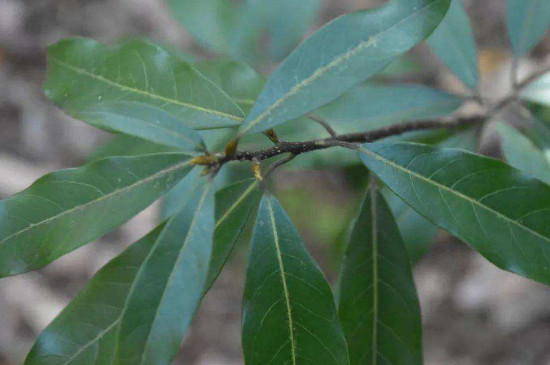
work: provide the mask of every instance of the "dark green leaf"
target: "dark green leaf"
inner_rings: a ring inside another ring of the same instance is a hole
[[[438,227],[423,217],[389,189],[384,187],[381,191],[394,215],[397,222],[411,262],[415,263],[426,253],[433,241],[439,229]],[[461,131],[455,132],[441,140],[436,142],[439,147],[460,148],[468,151],[472,151],[476,148],[477,134],[478,130],[474,127]]]
[[[89,161],[118,156],[133,156],[169,152],[178,152],[178,148],[157,144],[144,139],[123,134],[115,134],[111,140],[96,149],[88,158]]]
[[[93,106],[95,108],[88,110],[81,110],[77,115],[90,124],[107,131],[123,133],[132,136],[148,140],[154,143],[174,147],[184,152],[193,153],[198,153],[204,151],[204,143],[200,135],[177,118],[171,114],[155,107],[139,103],[122,101],[120,102],[114,101]]]
[[[161,209],[161,219],[164,220],[169,218],[178,213],[184,206],[190,196],[199,184],[204,183],[204,180],[201,180],[202,170],[199,166],[194,168],[166,194],[163,198]]]
[[[407,252],[392,214],[382,195],[371,191],[364,202],[359,215],[353,227],[343,264],[342,272],[339,283],[339,313],[348,345],[351,365],[376,364],[409,365],[422,364],[422,343],[420,309]]]
[[[57,105],[62,108],[73,117],[102,128],[129,131],[130,127],[119,123],[110,122],[114,115],[127,124],[132,120],[132,126],[143,125],[143,121],[136,108],[158,109],[159,119],[163,110],[178,120],[194,129],[210,129],[238,125],[243,116],[242,112],[226,93],[185,61],[160,47],[149,43],[137,40],[128,41],[116,46],[104,45],[88,39],[69,39],[50,46],[48,54],[49,64],[45,90],[47,96]],[[163,121],[164,126],[173,125],[174,121]],[[140,131],[139,136],[144,137],[147,133]],[[135,105],[130,110],[127,105]],[[138,135],[134,128],[134,135]]]
[[[209,264],[212,252],[215,217],[214,194],[211,185],[207,183],[199,187],[193,194],[183,209],[166,223],[166,227],[142,265],[136,277],[126,303],[124,312],[121,318],[117,352],[117,364],[168,364],[177,353],[180,343],[201,300],[207,283]]]
[[[472,30],[468,17],[461,0],[452,0],[451,6],[444,19],[439,26],[428,39],[427,42],[442,62],[448,67],[450,71],[457,75],[462,82],[471,89],[475,90],[478,82],[477,52]]]
[[[195,64],[195,66],[200,72],[217,85],[232,98],[235,103],[244,111],[248,111],[251,107],[261,90],[265,82],[264,78],[253,69],[245,63],[228,60],[211,60]]]
[[[377,128],[404,121],[436,118],[450,114],[463,104],[462,100],[456,96],[420,85],[409,84],[393,85],[371,84],[357,87],[344,94],[340,98],[316,111],[317,115],[331,123],[331,125],[339,131],[348,132],[357,132]]]
[[[507,16],[508,32],[514,53],[518,56],[525,56],[529,51],[539,40],[550,24],[550,2],[546,0],[506,0],[507,10]]]
[[[245,361],[247,365],[264,364],[349,364],[346,345],[333,300],[330,288],[316,264],[306,251],[299,236],[287,215],[274,197],[267,197],[262,198],[255,226],[249,257],[243,302],[242,332]]]
[[[528,177],[500,161],[459,150],[439,148],[409,143],[374,143],[362,145],[360,157],[368,168],[413,208],[428,219],[466,242],[498,267],[544,283],[550,283],[550,232],[548,224],[550,208],[550,187],[536,179]]]
[[[547,184],[550,184],[550,160],[548,155],[537,147],[531,140],[512,127],[503,123],[499,123],[498,130],[502,140],[501,146],[507,161],[514,167],[530,175],[539,179]]]
[[[450,4],[450,0],[392,0],[383,7],[350,13],[335,19],[298,46],[295,51],[282,62],[276,71],[272,73],[267,83],[241,127],[241,133],[259,132],[305,114],[333,100],[349,89],[363,81],[381,69],[396,56],[403,53],[430,35],[443,18]]]
[[[258,188],[258,183],[256,179],[247,179],[228,186],[216,193],[216,220],[213,252],[210,266],[208,283],[207,287],[209,288],[217,277],[228,258],[237,240],[244,230],[252,212],[256,207],[260,200],[261,194]]]
[[[42,333],[26,358],[25,365],[40,365],[113,364],[115,359],[120,323],[123,314],[126,309],[126,301],[142,265],[167,227],[162,224],[148,235],[132,245],[98,272],[78,295]]]
[[[137,279],[142,276],[147,268],[151,268],[151,261],[159,257],[160,249],[171,243],[175,245],[185,239],[184,234],[179,236],[186,220],[183,213],[162,224],[144,238],[133,245],[99,271],[83,290],[48,327],[40,336],[27,358],[26,365],[110,364],[119,362],[114,361],[119,344],[118,333],[122,319],[128,308],[130,294],[137,290]],[[202,256],[199,266],[193,268],[201,278],[194,281],[185,275],[185,284],[195,286],[192,294],[190,287],[186,287],[186,296],[180,293],[180,297],[195,295],[199,281],[203,282],[203,293],[207,290],[220,270],[236,239],[242,230],[252,208],[260,199],[256,188],[248,189],[250,181],[243,181],[218,192],[216,196],[216,215],[220,217],[216,222],[215,242],[209,264],[205,263],[204,253],[212,248],[207,245],[208,235],[197,241],[188,241],[186,252],[182,253],[187,261],[194,252]],[[193,303],[184,307],[180,305],[173,314],[189,314],[193,312]],[[141,291],[145,295],[150,294],[147,300],[158,299],[156,291],[158,287]],[[196,193],[187,207],[191,209],[187,214],[193,214],[197,197]],[[208,268],[208,279],[204,282],[205,268]],[[159,260],[158,269],[163,269]]]
[[[114,157],[93,162],[80,168],[63,170],[46,175],[38,180],[29,188],[0,202],[0,277],[18,274],[44,266],[61,256],[106,233],[121,224],[146,207],[169,189],[190,170],[188,156],[180,153],[166,153],[131,157]]]

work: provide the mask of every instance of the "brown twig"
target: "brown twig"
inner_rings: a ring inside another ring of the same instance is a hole
[[[308,141],[296,142],[280,142],[276,145],[266,149],[255,151],[238,151],[232,156],[221,157],[218,163],[222,164],[232,161],[249,161],[256,160],[260,161],[283,154],[289,153],[295,156],[307,152],[334,147],[341,147],[353,149],[358,148],[357,143],[363,143],[372,142],[379,139],[418,130],[435,129],[448,129],[477,124],[484,120],[480,115],[473,117],[465,117],[450,121],[445,121],[440,119],[420,121],[396,124],[362,133],[356,133],[342,134],[327,138]]]

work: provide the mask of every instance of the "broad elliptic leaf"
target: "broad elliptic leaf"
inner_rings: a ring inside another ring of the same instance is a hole
[[[212,253],[215,218],[214,193],[211,184],[207,183],[200,186],[189,199],[184,208],[166,223],[166,227],[140,268],[125,304],[125,310],[121,318],[117,350],[117,364],[168,364],[177,353],[181,341],[202,298],[207,281],[210,260]]]
[[[550,2],[546,0],[506,0],[508,32],[514,54],[520,57],[525,56],[529,51],[540,39],[550,24]]]
[[[329,286],[317,265],[307,252],[296,230],[286,213],[274,197],[265,196],[261,202],[254,230],[250,251],[243,300],[242,323],[242,340],[246,365],[285,364],[349,364],[346,344]]]
[[[450,114],[461,106],[463,101],[456,96],[420,85],[408,84],[387,85],[379,84],[365,84],[357,87],[347,92],[338,99],[316,111],[315,114],[328,121],[336,130],[344,132],[357,132],[381,127],[403,121],[436,118]]]
[[[238,125],[243,116],[242,112],[226,93],[200,73],[189,63],[156,45],[144,41],[134,40],[125,42],[120,45],[105,45],[89,39],[66,39],[49,47],[48,58],[49,63],[47,77],[44,88],[47,96],[56,104],[74,118],[82,120],[98,127],[113,130],[120,130],[123,126],[122,119],[127,124],[125,132],[133,125],[134,131],[145,122],[139,111],[141,107],[149,113],[151,108],[159,111],[158,116],[152,122],[163,117],[162,111],[169,113],[176,119],[194,129],[211,129]],[[175,125],[172,120],[160,122],[158,126],[164,128]],[[144,133],[140,133],[139,137],[147,137]]]
[[[40,336],[27,358],[25,365],[59,365],[94,364],[98,365],[118,363],[114,361],[118,344],[118,333],[123,315],[128,309],[128,299],[145,266],[156,247],[166,245],[168,240],[180,231],[179,220],[174,217],[172,223],[163,223],[148,235],[131,246],[97,273],[77,296],[48,327]],[[203,288],[203,295],[217,274],[236,238],[240,234],[253,206],[260,200],[256,189],[239,189],[248,183],[244,181],[217,193],[216,213],[219,217],[215,224],[222,233],[215,233],[215,240],[225,240],[214,243],[209,266],[203,259],[198,267],[203,279],[205,266],[209,268],[209,278]],[[200,253],[209,248],[189,245],[185,257],[193,252]],[[179,307],[173,313],[187,315],[192,311],[190,307]],[[204,236],[203,244],[207,243],[208,236]],[[180,242],[182,237],[175,237]],[[187,275],[184,280],[190,280]],[[190,285],[197,284],[191,281]],[[147,291],[153,295],[158,294]]]
[[[380,143],[364,144],[360,150],[360,157],[367,167],[407,203],[428,219],[469,244],[498,267],[544,283],[550,283],[550,230],[547,223],[550,218],[550,186],[528,176],[500,161],[466,152],[462,150],[440,148],[410,143]]]
[[[526,100],[545,105],[550,107],[550,71],[530,84],[525,88],[521,92],[521,97]]]
[[[498,129],[501,139],[501,144],[502,150],[506,159],[510,165],[550,185],[550,160],[546,153],[540,149],[526,136],[522,134],[513,127],[499,122]]]
[[[382,195],[370,191],[353,226],[345,256],[339,283],[338,310],[348,345],[351,365],[376,364],[409,365],[422,364],[422,342],[420,309],[407,252],[394,218]]]
[[[181,179],[191,169],[188,156],[180,153],[165,153],[131,157],[115,157],[96,161],[79,168],[63,170],[43,176],[27,189],[0,202],[0,277],[18,274],[42,267],[63,255],[100,236],[126,221],[157,199]]]
[[[389,189],[385,187],[380,190],[384,196],[395,218],[397,223],[407,250],[410,261],[414,264],[427,252],[434,240],[439,228],[422,216]],[[474,151],[476,147],[478,129],[472,127],[462,131],[455,131],[449,136],[440,141],[436,141],[437,147],[458,148],[469,151]]]
[[[477,52],[472,30],[468,17],[461,0],[452,0],[450,8],[442,22],[426,41],[438,57],[463,83],[471,89],[476,89],[478,79]]]
[[[381,7],[349,13],[338,18],[328,24],[299,45],[280,65],[277,70],[272,73],[258,99],[241,126],[241,134],[259,132],[305,114],[333,100],[349,89],[367,79],[385,66],[396,56],[405,52],[430,35],[443,18],[450,4],[450,0],[393,0]]]

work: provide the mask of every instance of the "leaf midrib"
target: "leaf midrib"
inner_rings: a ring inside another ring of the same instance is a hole
[[[212,186],[207,186],[204,190],[202,195],[196,207],[194,216],[191,222],[181,249],[171,271],[160,300],[155,312],[155,314],[151,323],[151,327],[147,335],[146,341],[143,347],[143,350],[140,362],[140,365],[143,365],[146,359],[146,350],[149,344],[150,338],[151,338],[152,328],[158,316],[161,307],[166,297],[167,290],[173,282],[174,278],[174,274],[185,252],[191,235],[197,224],[197,219],[211,187]],[[146,263],[151,255],[148,256],[144,263]],[[152,254],[156,247],[154,247],[150,254]]]
[[[135,182],[121,189],[117,189],[98,198],[64,211],[28,226],[21,230],[17,231],[1,240],[0,241],[0,247],[9,240],[29,230],[34,229],[40,226],[63,217],[76,211],[81,210],[87,207],[111,198],[112,197],[126,192],[142,184],[145,184],[165,175],[182,168],[190,163],[188,159],[171,167],[160,171],[144,179]]]
[[[550,243],[550,239],[535,231],[529,227],[520,224],[516,221],[497,211],[487,206],[480,203],[476,200],[471,198],[470,197],[448,187],[427,178],[426,177],[406,168],[371,151],[362,147],[358,148],[363,152],[371,156],[380,161],[385,163],[414,177],[429,184],[431,184],[440,189],[442,189],[479,207],[491,213],[507,222],[540,238]]]
[[[275,109],[283,103],[289,98],[294,95],[302,89],[312,83],[327,72],[336,67],[346,60],[363,50],[376,45],[378,38],[400,24],[421,13],[428,9],[433,5],[445,0],[436,0],[420,9],[403,18],[391,26],[369,37],[367,41],[363,41],[353,48],[337,56],[330,62],[324,66],[317,69],[308,77],[296,84],[286,93],[273,103],[257,117],[242,129],[241,133],[244,133],[259,123]]]
[[[97,74],[90,72],[83,68],[79,68],[50,55],[49,59],[59,65],[72,71],[85,76],[118,88],[122,91],[126,91],[153,99],[188,108],[198,110],[198,111],[230,119],[239,122],[243,120],[243,118],[219,111],[206,108],[196,105],[187,103],[155,94],[119,83],[115,82]]]
[[[373,303],[372,314],[373,318],[372,337],[372,364],[375,365],[378,363],[378,338],[377,340],[378,332],[378,300],[379,302],[378,293],[378,239],[377,204],[377,194],[375,186],[369,188],[371,196],[371,214],[372,230],[371,234],[372,244],[372,268],[373,282],[372,286],[373,290],[372,294],[373,298]]]
[[[273,236],[276,252],[277,260],[281,277],[283,288],[283,293],[286,307],[287,311],[289,332],[291,349],[292,364],[296,365],[296,345],[294,333],[294,327],[289,293],[286,281],[285,270],[282,258],[279,240],[273,208],[271,201],[271,198],[267,198],[267,203],[272,229]]]
[[[128,301],[133,293],[137,279],[139,273],[136,273],[136,277],[132,280],[132,286],[126,297],[125,303],[122,308],[121,312],[115,321],[105,329],[99,333],[93,338],[83,346],[72,356],[62,365],[66,365],[96,341],[101,338],[121,320],[125,313],[128,307]],[[253,189],[257,184],[257,182],[254,182],[251,187],[245,191],[237,201],[240,203],[234,204],[229,208],[227,212],[232,212],[246,197]],[[140,266],[139,271],[153,250],[157,243],[163,235],[161,234],[157,239],[154,246],[150,249],[149,253]],[[215,227],[218,227],[230,214],[224,214],[224,216],[219,219]],[[119,340],[117,338],[115,349],[118,348],[118,344]]]

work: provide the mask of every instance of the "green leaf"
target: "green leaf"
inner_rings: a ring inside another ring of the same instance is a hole
[[[163,198],[160,215],[162,220],[168,219],[179,212],[184,206],[187,201],[198,185],[204,183],[204,179],[201,179],[203,169],[200,168],[200,166],[196,166],[166,194]]]
[[[411,263],[415,263],[426,253],[433,242],[439,228],[435,225],[420,215],[406,203],[389,189],[384,187],[380,192],[384,197],[394,216],[400,231],[407,250],[409,259]]]
[[[444,64],[448,67],[450,71],[457,75],[462,82],[471,89],[475,90],[478,82],[477,52],[472,30],[468,16],[460,0],[453,0],[446,16],[439,26],[428,39],[427,42],[435,53]]]
[[[503,162],[460,150],[439,148],[409,143],[374,143],[362,145],[360,156],[365,165],[398,195],[423,216],[469,244],[498,267],[544,283],[550,283],[550,232],[548,225],[550,206],[550,187],[536,179],[528,177]]]
[[[546,0],[506,0],[508,33],[514,54],[521,57],[526,55],[529,51],[540,39],[550,24],[550,3]]]
[[[386,187],[381,190],[397,222],[410,259],[411,263],[416,263],[427,251],[434,240],[439,228],[419,214],[399,197]],[[475,151],[478,134],[478,128],[471,127],[465,130],[456,132],[446,137],[442,140],[435,142],[439,147],[458,148],[470,151]]]
[[[547,73],[528,85],[526,88],[521,91],[521,97],[526,100],[545,105],[550,107],[550,72]]]
[[[89,161],[97,160],[110,157],[121,156],[134,156],[152,154],[170,152],[178,152],[178,148],[157,144],[144,139],[123,134],[116,133],[111,140],[97,148],[93,153],[87,157]]]
[[[48,54],[49,66],[44,88],[47,96],[57,105],[73,117],[84,121],[100,128],[111,130],[120,130],[145,138],[147,133],[142,128],[138,134],[136,125],[144,128],[144,121],[140,114],[140,108],[151,114],[153,109],[158,110],[158,116],[150,122],[162,119],[163,111],[172,115],[172,119],[163,121],[158,133],[169,126],[174,127],[174,118],[194,129],[211,129],[238,125],[243,116],[242,112],[229,96],[187,62],[158,46],[143,41],[133,40],[114,46],[101,44],[89,39],[68,39],[50,46]],[[116,122],[111,121],[117,115]],[[182,132],[178,129],[172,132]]]
[[[131,157],[117,157],[96,161],[79,168],[63,170],[43,176],[27,189],[0,202],[0,277],[13,275],[40,268],[63,255],[100,236],[126,221],[157,199],[181,179],[190,169],[188,156],[179,152]]]
[[[146,236],[131,246],[101,269],[89,282],[86,286],[42,333],[27,356],[25,365],[42,365],[113,364],[118,340],[118,334],[121,318],[124,312],[127,299],[142,265],[165,230],[165,222]]]
[[[333,100],[346,91],[379,71],[396,56],[405,52],[431,34],[444,16],[450,4],[450,0],[393,0],[382,7],[350,13],[335,19],[298,46],[280,65],[276,71],[272,73],[258,99],[241,126],[241,134],[259,132],[305,114]]]
[[[210,80],[221,88],[242,110],[247,112],[251,107],[263,87],[265,83],[265,79],[251,67],[242,62],[220,59],[222,60],[212,60],[196,63],[195,67]]]
[[[243,232],[251,214],[257,206],[261,197],[261,193],[258,187],[258,183],[256,179],[247,179],[225,187],[216,193],[216,221],[213,250],[209,273],[208,288],[212,285],[228,258],[237,240]]]
[[[212,252],[215,217],[214,195],[211,185],[207,183],[199,187],[190,198],[185,207],[166,223],[166,227],[142,265],[135,279],[125,305],[125,310],[120,321],[120,329],[118,338],[117,355],[117,364],[168,364],[177,353],[181,341],[202,298],[207,281],[210,260]]]
[[[498,123],[498,132],[502,141],[501,146],[508,163],[514,167],[550,185],[550,160],[545,152],[541,150],[527,137],[523,135],[514,128],[503,123]]]
[[[350,132],[357,132],[381,127],[403,121],[436,118],[450,114],[462,105],[462,100],[454,95],[420,85],[408,84],[385,85],[379,84],[365,84],[352,89],[333,102],[319,109],[314,113],[329,122],[339,131]]]
[[[179,224],[184,222],[184,216],[180,216],[162,224],[145,237],[131,246],[100,270],[39,337],[27,358],[25,365],[111,364],[116,355],[116,350],[119,345],[118,333],[122,319],[128,309],[129,297],[139,278],[146,270],[145,266],[151,269],[151,261],[159,256],[159,250],[169,244],[170,237],[174,238],[172,244],[181,243],[184,236],[178,236],[182,229]],[[208,235],[203,237],[200,244],[195,241],[189,241],[185,253],[185,259],[196,252],[202,259],[199,266],[201,279],[204,294],[215,278],[243,227],[253,207],[259,200],[259,194],[256,188],[249,189],[251,181],[243,181],[216,193],[216,226],[215,239],[209,264],[205,263],[204,252],[211,249],[207,246]],[[179,306],[173,314],[191,313],[193,304],[185,307]],[[187,214],[194,214],[196,198],[195,193],[195,199],[190,201]],[[155,299],[157,289],[149,289],[142,292],[151,295],[150,299]],[[186,276],[189,285],[195,286],[194,294],[196,299],[197,283]],[[208,279],[203,281],[206,267],[208,270]],[[163,261],[158,263],[158,270],[162,269]],[[191,296],[191,291],[187,290],[185,294]],[[186,296],[180,293],[181,299]]]
[[[333,300],[331,291],[319,268],[307,252],[295,228],[286,214],[275,198],[266,196],[262,200],[255,225],[249,257],[243,301],[242,329],[244,357],[247,365],[264,364],[349,364],[346,345]]]
[[[177,118],[169,113],[152,106],[131,102],[119,102],[113,101],[108,103],[97,105],[91,110],[83,110],[79,112],[80,118],[86,119],[86,122],[104,130],[121,133],[147,140],[159,144],[177,148],[183,152],[192,153],[199,153],[204,151],[205,147],[200,135]]]
[[[371,191],[363,203],[360,213],[354,224],[346,252],[339,284],[339,314],[349,348],[350,364],[404,364],[409,365],[422,364],[422,342],[420,309],[406,248],[401,238],[394,218],[382,195]]]

